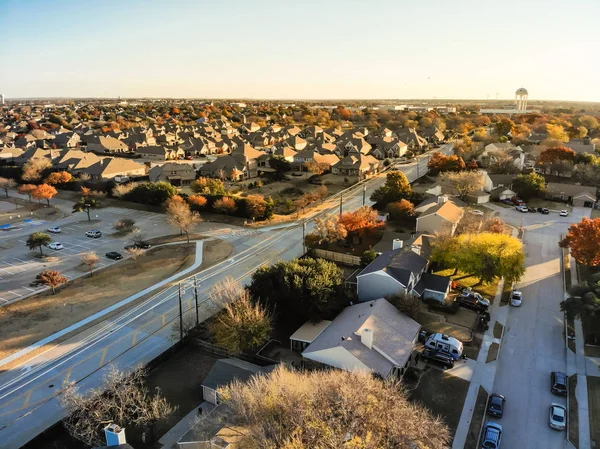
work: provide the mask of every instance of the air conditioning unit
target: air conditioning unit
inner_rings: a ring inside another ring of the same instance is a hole
[[[122,444],[126,444],[125,429],[113,423],[114,424],[110,424],[104,428],[105,435],[107,446],[118,446]]]

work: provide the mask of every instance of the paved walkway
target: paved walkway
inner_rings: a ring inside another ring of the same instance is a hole
[[[14,353],[0,361],[0,367],[19,358],[53,341],[96,320],[129,303],[176,280],[198,268],[202,264],[203,256],[203,240],[195,241],[196,245],[196,251],[194,264],[162,281],[147,288],[127,298],[80,321],[33,344],[19,351]],[[166,243],[165,245],[181,244],[181,242]]]
[[[504,281],[500,281],[492,309],[489,329],[485,332],[481,348],[476,361],[469,361],[466,366],[457,368],[447,371],[448,374],[456,375],[466,380],[470,381],[468,392],[463,407],[459,424],[456,431],[453,442],[452,449],[463,449],[465,445],[473,415],[473,414],[480,385],[489,393],[493,390],[497,361],[486,362],[490,346],[494,343],[501,344],[501,339],[494,338],[493,333],[494,324],[496,321],[500,323],[504,326],[507,318],[508,306],[499,307],[504,285]],[[467,367],[472,368],[467,371]]]

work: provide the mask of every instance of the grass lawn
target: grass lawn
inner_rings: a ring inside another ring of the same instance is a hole
[[[587,376],[588,398],[589,415],[590,425],[590,435],[592,447],[596,447],[600,442],[600,377]]]
[[[139,258],[136,267],[132,260],[125,260],[94,272],[94,276],[83,276],[66,284],[53,295],[48,291],[19,301],[2,308],[0,316],[0,359],[7,356],[116,303],[177,273],[193,264],[195,259],[195,244],[182,244],[152,248]],[[198,271],[228,258],[232,248],[229,243],[221,241],[211,241],[204,244],[203,262]],[[80,328],[55,342],[63,341],[84,330]],[[150,293],[124,307],[131,307],[149,297]],[[26,355],[29,358],[47,348],[43,347]],[[97,320],[105,320],[119,311],[114,312]],[[20,362],[19,359],[4,367],[5,369]],[[92,321],[88,327],[98,324]]]
[[[499,339],[502,337],[503,329],[504,326],[500,323],[497,320],[494,325],[493,333],[494,337]]]
[[[496,360],[498,355],[499,347],[498,343],[495,343],[495,342],[490,345],[487,356],[486,361],[486,363],[488,363]]]
[[[415,401],[420,402],[434,414],[443,417],[450,430],[451,435],[453,438],[458,425],[469,386],[469,382],[460,378],[445,373],[436,369],[429,369],[423,376],[417,388],[410,393],[411,398]]]
[[[505,306],[509,304],[512,289],[512,285],[509,283],[505,282],[501,296],[500,306]]]
[[[568,423],[569,427],[568,436],[569,441],[577,448],[579,447],[578,411],[578,404],[575,393],[577,382],[577,375],[573,375],[568,378]],[[590,409],[590,419],[592,417]]]
[[[591,209],[591,217],[592,219],[596,218],[600,218],[600,209]]]
[[[474,276],[467,276],[459,271],[456,275],[451,275],[455,270],[451,268],[449,269],[443,269],[432,273],[441,276],[449,276],[458,283],[460,289],[467,287],[472,287],[474,291],[478,292],[483,296],[487,298],[493,303],[498,287],[499,279],[497,278],[491,283],[475,286],[480,280]]]
[[[478,204],[469,204],[468,207],[467,212],[469,208],[470,209],[474,209],[478,210],[482,212],[488,216],[493,217],[500,215],[499,212],[493,210],[489,208],[484,205]]]
[[[550,210],[557,210],[570,209],[572,207],[563,202],[559,202],[551,201],[543,199],[536,198],[532,198],[526,202],[528,207],[535,207],[536,209],[539,207],[545,207]]]
[[[477,446],[478,439],[481,432],[481,428],[484,420],[486,407],[488,398],[488,394],[484,388],[480,386],[478,392],[477,398],[472,417],[464,449],[479,449]]]

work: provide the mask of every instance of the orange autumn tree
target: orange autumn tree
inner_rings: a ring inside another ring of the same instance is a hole
[[[57,190],[52,186],[48,184],[40,184],[32,193],[32,197],[38,200],[46,200],[48,205],[50,200],[57,194]]]
[[[445,171],[457,171],[464,170],[466,167],[464,160],[460,157],[456,155],[446,156],[436,151],[432,156],[428,163],[428,167],[434,174]]]
[[[590,219],[584,217],[581,222],[572,224],[569,228],[567,236],[560,242],[560,246],[570,248],[572,256],[579,262],[588,266],[596,266],[600,265],[600,218]]]
[[[390,215],[390,218],[394,220],[400,220],[410,218],[415,216],[414,204],[408,200],[404,199],[397,202],[391,203],[387,206],[387,211]]]
[[[575,159],[576,155],[575,151],[567,147],[563,146],[559,146],[546,149],[540,153],[539,162],[544,162],[551,163],[555,162],[559,160],[566,161],[572,161]]]
[[[353,233],[363,236],[366,232],[370,232],[383,227],[384,223],[377,220],[377,212],[369,206],[363,206],[355,211],[346,213],[341,216],[338,223],[343,226],[349,234]]]
[[[188,197],[188,202],[192,205],[196,206],[197,207],[202,207],[206,205],[207,201],[207,200],[204,196],[200,195],[192,195]]]
[[[54,172],[47,176],[45,180],[45,183],[53,185],[70,182],[73,176],[69,173],[65,171],[60,171],[62,172]]]

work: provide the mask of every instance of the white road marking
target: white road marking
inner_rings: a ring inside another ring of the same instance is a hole
[[[26,286],[21,286],[21,288],[23,288],[32,292],[33,292],[37,291]]]
[[[23,295],[16,293],[13,291],[7,291],[7,293],[10,293],[18,297],[22,297]]]

